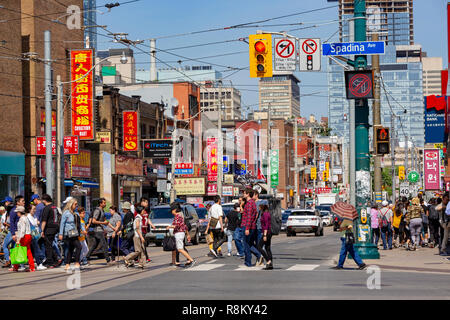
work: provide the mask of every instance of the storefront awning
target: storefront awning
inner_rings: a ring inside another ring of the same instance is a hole
[[[67,179],[64,180],[64,185],[67,186],[72,187],[74,185],[73,180]],[[46,178],[43,178],[41,181],[44,183],[46,183]]]

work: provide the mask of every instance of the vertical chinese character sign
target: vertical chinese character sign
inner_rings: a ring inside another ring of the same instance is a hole
[[[137,112],[131,111],[124,111],[123,114],[123,151],[138,151],[138,116]]]
[[[80,140],[94,140],[93,105],[94,90],[93,83],[93,55],[93,49],[81,49],[79,50],[71,50],[71,80],[73,81],[71,84],[72,110],[72,135],[78,135]]]
[[[440,162],[439,149],[424,149],[424,184],[425,190],[440,190]]]
[[[208,138],[207,141],[207,151],[208,173],[208,181],[217,181],[218,170],[217,151],[217,146],[216,139],[214,138]]]

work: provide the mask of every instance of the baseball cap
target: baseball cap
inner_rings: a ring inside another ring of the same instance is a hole
[[[37,194],[33,194],[31,198],[31,201],[34,201],[36,199],[40,199],[40,196]]]
[[[8,197],[4,197],[6,198],[2,201],[7,202],[5,201],[13,202],[13,199],[11,197],[7,196]]]
[[[66,198],[63,202],[65,204],[69,202],[69,201],[73,199],[74,198],[70,196]]]
[[[383,207],[388,206],[389,203],[385,200],[382,202],[382,205]]]
[[[130,210],[131,209],[131,205],[130,202],[126,201],[128,202],[124,202],[122,206],[122,209],[125,209]]]

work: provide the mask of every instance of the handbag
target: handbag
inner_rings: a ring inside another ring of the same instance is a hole
[[[176,241],[174,236],[172,236],[166,235],[163,240],[162,244],[163,246],[163,250],[166,251],[172,251],[176,250]]]
[[[207,234],[205,238],[208,245],[213,243],[214,242],[213,239],[210,234]]]
[[[26,246],[22,246],[19,244],[18,243],[15,247],[10,250],[10,254],[11,264],[15,265],[16,264],[24,264],[28,263],[27,251],[27,247]]]
[[[217,224],[219,221],[219,219],[211,217],[210,222],[210,227],[211,229],[215,229],[217,225]]]
[[[36,241],[40,239],[41,238],[41,234],[38,228],[33,226],[31,226],[31,235],[33,239],[34,240]]]
[[[69,230],[68,233],[68,238],[74,238],[79,236],[78,230],[76,229],[71,229],[73,230]]]

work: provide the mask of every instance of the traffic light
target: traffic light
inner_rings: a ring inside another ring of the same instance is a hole
[[[311,55],[307,55],[307,70],[313,70],[313,56]]]
[[[273,77],[272,48],[272,38],[271,34],[256,34],[254,35],[249,35],[249,50],[250,72],[250,77]]]
[[[328,181],[329,179],[329,173],[327,170],[323,172],[323,179],[324,181]]]
[[[376,153],[377,155],[381,155],[388,154],[390,151],[390,143],[389,130],[388,128],[380,127],[381,128],[376,128],[376,138],[375,142],[376,148]]]
[[[399,174],[399,179],[401,180],[405,180],[406,176],[405,175],[405,167],[403,166],[399,166],[398,170]]]
[[[317,175],[316,167],[312,167],[311,170],[311,178],[312,180],[316,180],[316,173]]]

